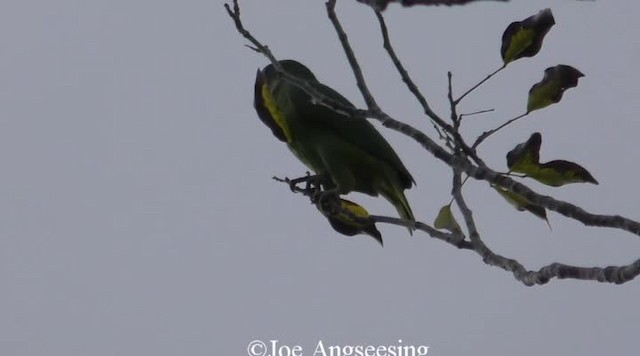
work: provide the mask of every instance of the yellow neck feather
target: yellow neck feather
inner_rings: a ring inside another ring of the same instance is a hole
[[[288,125],[282,112],[278,110],[277,106],[274,99],[268,87],[265,83],[262,87],[262,95],[264,100],[264,104],[267,108],[271,116],[275,122],[282,130],[285,136],[288,143],[292,142],[292,136]]]

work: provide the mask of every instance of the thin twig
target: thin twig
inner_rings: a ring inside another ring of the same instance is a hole
[[[361,92],[369,110],[375,112],[381,110],[367,87],[362,71],[348,40],[347,36],[338,19],[335,10],[336,0],[328,0],[326,3],[326,7],[329,19],[330,19],[338,35],[339,39],[356,79],[357,85]]]
[[[457,105],[453,100],[452,77],[452,72],[448,71],[447,75],[448,81],[448,92],[447,96],[450,104],[450,117],[453,124],[453,131],[452,133],[455,139],[456,150],[462,150],[467,156],[472,158],[478,165],[482,167],[486,167],[486,165],[482,159],[478,156],[476,151],[472,148],[468,146],[466,142],[460,134],[459,130],[461,121],[458,117],[457,112]]]
[[[407,86],[410,91],[415,97],[423,108],[424,112],[434,123],[434,127],[439,135],[440,138],[445,139],[449,142],[450,138],[444,137],[439,128],[440,127],[449,132],[453,132],[452,128],[431,109],[426,99],[411,78],[396,54],[389,38],[388,29],[381,11],[373,10],[379,22],[383,39],[383,47],[387,52],[400,75],[403,81]]]
[[[454,125],[454,129],[458,132],[460,124],[457,114],[456,104],[454,100],[453,101],[452,76],[452,72],[448,70],[447,74],[448,86],[448,90],[447,97],[449,101],[450,105],[450,118]]]
[[[452,104],[451,114],[454,125],[453,127],[440,118],[430,107],[427,101],[413,81],[397,56],[391,43],[388,33],[388,29],[383,16],[380,11],[374,11],[379,22],[383,39],[383,46],[386,50],[400,75],[410,91],[414,95],[421,105],[426,115],[430,117],[433,122],[443,128],[448,135],[445,139],[448,147],[451,147],[450,143],[451,139],[449,135],[453,136],[455,144],[461,148],[469,156],[476,161],[479,165],[484,166],[484,163],[477,155],[466,143],[459,133],[458,128],[459,124],[455,118],[457,117],[455,106]],[[451,84],[451,73],[449,73],[449,100],[453,103]],[[444,138],[438,127],[434,126],[440,138]]]
[[[438,230],[425,223],[419,221],[413,222],[406,220],[393,217],[373,215],[369,217],[375,222],[391,224],[423,231],[433,238],[446,242],[460,249],[465,249],[469,250],[473,248],[470,242],[464,239],[464,235],[460,232],[454,233],[449,233]]]
[[[250,32],[245,29],[241,21],[239,4],[237,0],[233,0],[233,11],[230,7],[229,4],[225,3],[224,6],[228,14],[232,18],[239,33],[253,44],[254,46],[253,50],[257,51],[268,57],[271,62],[276,66],[277,61],[267,46],[262,45]]]
[[[528,112],[511,119],[494,129],[484,132],[477,138],[472,147],[474,150],[487,138],[496,132],[507,126],[512,123],[528,115],[529,114]]]
[[[461,120],[464,117],[472,116],[480,114],[482,114],[495,111],[496,110],[492,108],[492,109],[479,110],[479,111],[468,113],[458,115]]]
[[[506,64],[504,65],[493,72],[486,77],[463,94],[457,99],[454,102],[456,105],[460,103],[461,100],[491,78],[498,73],[503,70],[506,66]]]
[[[529,177],[525,174],[523,174],[512,172],[513,171],[510,171],[506,172],[495,172],[501,175],[507,176],[520,178],[524,178]]]

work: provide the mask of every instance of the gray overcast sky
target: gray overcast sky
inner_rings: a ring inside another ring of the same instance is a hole
[[[319,339],[327,345],[393,345],[398,343],[431,345],[430,355],[636,355],[640,286],[636,281],[620,286],[560,280],[541,287],[525,288],[506,272],[483,264],[478,256],[395,226],[381,226],[385,248],[366,237],[349,239],[337,234],[306,200],[271,180],[271,175],[298,176],[306,170],[258,119],[251,104],[255,70],[267,61],[246,48],[219,1],[113,0],[4,1],[0,15],[0,160],[0,355],[242,355],[253,338],[302,346],[308,356]],[[524,111],[528,87],[541,79],[544,68],[561,63],[573,65],[586,74],[577,88],[567,92],[562,103],[542,111],[496,135],[482,146],[482,154],[495,169],[505,169],[504,154],[535,131],[543,133],[542,160],[561,158],[582,163],[601,182],[599,186],[580,184],[554,189],[531,183],[532,188],[577,203],[592,212],[619,214],[638,219],[638,122],[639,2],[631,0],[586,2],[537,0],[477,4],[473,6],[405,9],[392,5],[386,13],[395,48],[435,109],[446,117],[446,70],[454,71],[454,90],[459,94],[500,65],[499,42],[505,26],[551,6],[557,22],[538,57],[516,62],[462,104],[463,113],[495,107],[495,113],[469,117],[463,133],[474,136]],[[639,238],[611,230],[588,228],[550,213],[551,230],[532,215],[515,211],[484,183],[469,182],[465,190],[485,241],[494,251],[517,259],[534,269],[555,261],[588,266],[627,264],[640,255]],[[307,64],[321,79],[361,106],[362,101],[321,1],[241,1],[245,24],[281,58],[295,58]],[[341,0],[337,9],[375,94],[387,113],[435,135],[384,54],[373,12],[359,3]],[[419,184],[407,194],[417,218],[429,222],[449,199],[450,175],[448,168],[399,133],[384,132]],[[386,200],[353,196],[374,213],[396,215]]]

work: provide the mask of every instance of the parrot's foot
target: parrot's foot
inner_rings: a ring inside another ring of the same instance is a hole
[[[293,179],[286,179],[286,181],[289,185],[291,190],[295,192],[301,192],[305,195],[313,198],[315,196],[320,193],[324,190],[328,191],[333,189],[335,186],[329,176],[321,174],[312,175],[308,172],[306,172],[306,175],[302,177]],[[300,188],[298,185],[305,182],[304,188]]]
[[[292,192],[301,193],[307,196],[310,196],[315,193],[315,191],[320,189],[320,184],[319,179],[317,175],[312,175],[308,172],[306,172],[306,175],[302,177],[291,179],[287,177],[283,178],[279,178],[274,176],[273,179],[279,182],[285,183],[289,185],[289,187]],[[307,183],[303,188],[298,186],[302,183]]]
[[[286,182],[288,183],[291,190],[291,191],[295,192],[300,190],[301,189],[306,192],[309,192],[312,188],[311,189],[312,182],[316,179],[317,175],[312,175],[307,171],[305,176],[293,179],[286,178]],[[298,188],[298,184],[302,184],[300,183],[306,183],[306,184],[305,188]]]

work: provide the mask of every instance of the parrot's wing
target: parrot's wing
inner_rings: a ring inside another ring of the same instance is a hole
[[[315,103],[310,100],[298,107],[300,115],[311,124],[320,126],[334,132],[348,142],[359,147],[378,159],[385,162],[395,168],[399,172],[404,188],[410,188],[414,180],[392,147],[367,119],[351,117],[341,114],[326,106]],[[320,83],[313,83],[318,90],[340,104],[349,107],[355,108],[356,107],[340,94],[331,88]]]

